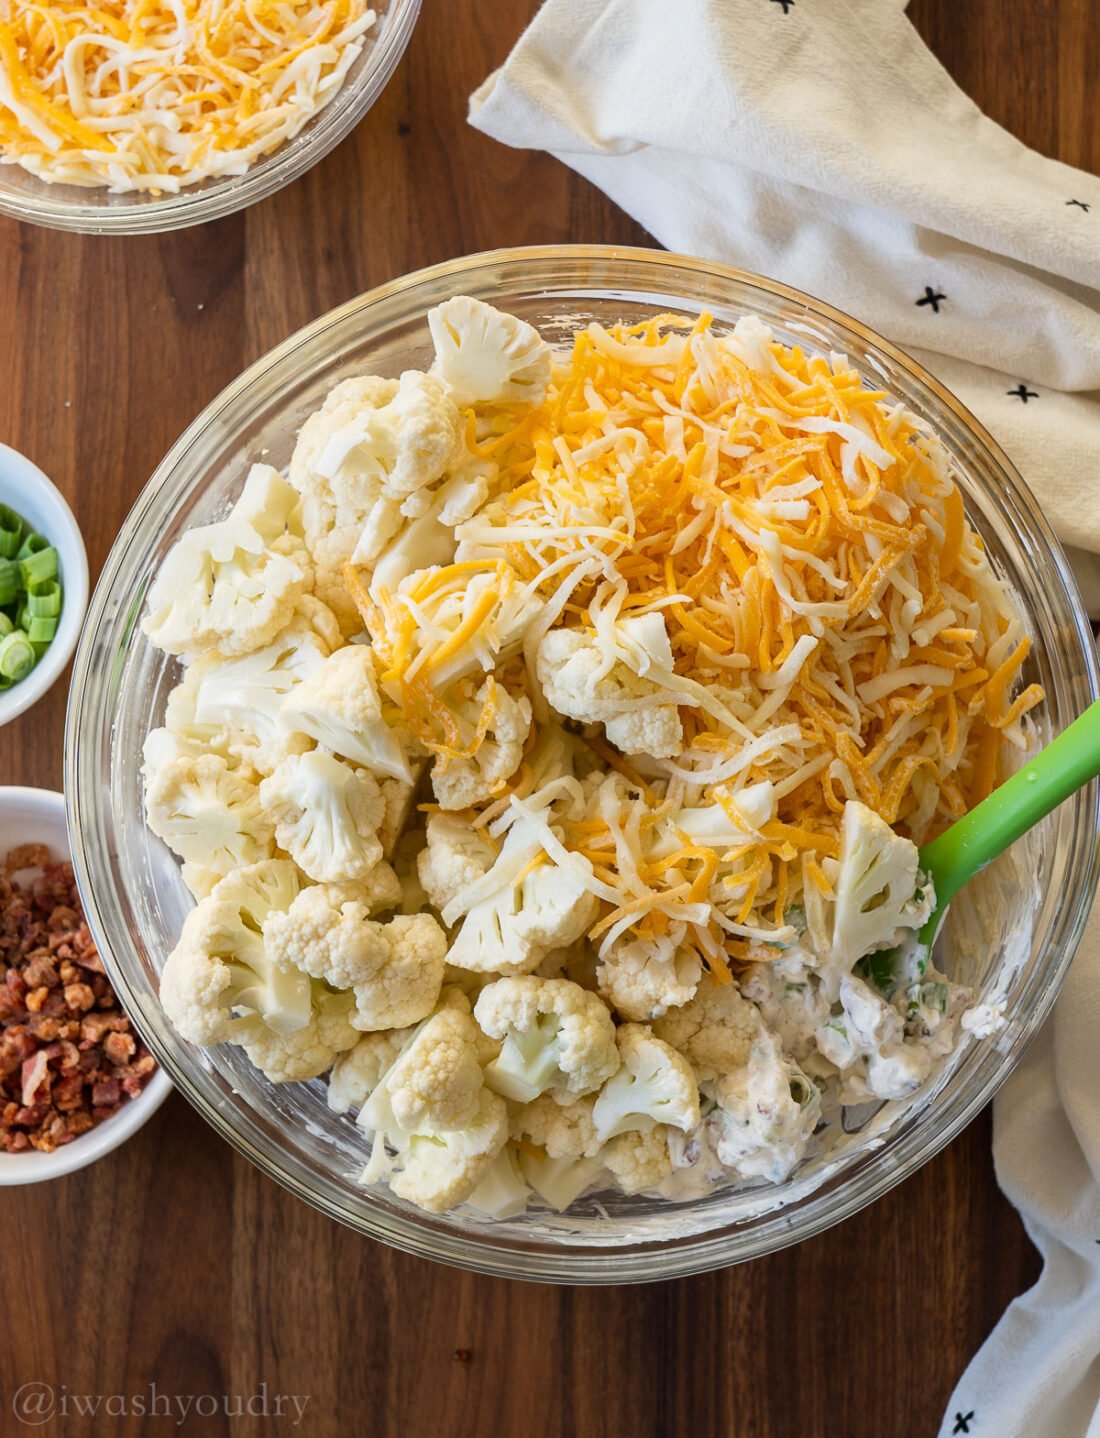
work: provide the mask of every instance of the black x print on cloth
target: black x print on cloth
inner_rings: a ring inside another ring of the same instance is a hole
[[[1066,206],[1077,206],[1087,213],[1090,209],[1090,204],[1076,199],[1071,199],[1066,202]]]
[[[1038,397],[1037,393],[1028,389],[1025,383],[1021,382],[1018,386],[1006,392],[1007,395],[1017,397],[1025,404],[1032,398]]]
[[[795,3],[795,0],[772,0],[772,3],[780,4],[782,7],[783,14],[786,15]]]
[[[921,306],[930,305],[935,313],[939,313],[940,307],[940,303],[946,299],[946,295],[941,292],[934,291],[931,286],[926,286],[923,297],[916,300],[914,305]]]
[[[955,1418],[955,1425],[952,1431],[954,1435],[970,1433],[970,1421],[974,1419],[975,1415],[973,1409],[966,1414],[956,1413]]]

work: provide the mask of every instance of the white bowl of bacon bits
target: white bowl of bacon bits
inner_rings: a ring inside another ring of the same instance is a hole
[[[121,1144],[154,1113],[172,1088],[118,1003],[87,926],[68,859],[64,798],[60,793],[26,788],[0,788],[0,1186],[37,1182],[81,1169]]]

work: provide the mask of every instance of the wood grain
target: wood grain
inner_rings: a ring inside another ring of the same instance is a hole
[[[68,1395],[170,1395],[172,1418],[57,1417],[52,1427],[67,1434],[146,1433],[370,1435],[380,1438],[658,1438],[677,1433],[755,1438],[918,1438],[932,1434],[956,1378],[1011,1298],[1035,1279],[1036,1257],[993,1179],[988,1114],[906,1184],[839,1229],[753,1265],[676,1283],[614,1290],[575,1290],[488,1281],[394,1254],[330,1223],[279,1189],[216,1139],[181,1098],[173,1098],[133,1142],[91,1170],[44,1188],[0,1191],[5,1247],[5,1336],[0,1348],[0,1434],[23,1431],[7,1413],[11,1393],[37,1379]],[[288,332],[367,287],[418,266],[490,246],[559,241],[646,242],[638,227],[549,157],[506,151],[464,125],[465,97],[504,54],[534,6],[431,0],[391,86],[350,140],[288,191],[218,224],[169,236],[112,240],[72,237],[0,221],[0,437],[35,458],[72,499],[97,571],[128,507],[172,439],[223,385]],[[1090,0],[1036,0],[1007,9],[1000,0],[913,0],[912,18],[952,74],[987,112],[1041,152],[1100,169],[1100,109],[1088,97],[1090,58],[1100,50],[1100,9]],[[0,782],[60,786],[65,687],[60,683],[44,703],[0,734]],[[277,1394],[308,1397],[305,1418],[178,1418],[177,1396],[257,1394],[264,1383],[269,1406]]]

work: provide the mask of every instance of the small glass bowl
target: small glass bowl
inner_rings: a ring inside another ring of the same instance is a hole
[[[0,211],[23,221],[57,229],[98,234],[143,234],[164,232],[218,219],[270,196],[306,172],[348,135],[379,97],[407,47],[420,10],[421,0],[387,0],[338,93],[295,137],[257,161],[242,175],[212,179],[157,198],[141,192],[113,194],[105,187],[85,187],[45,182],[16,164],[0,165]]]
[[[533,322],[554,342],[590,320],[629,321],[660,311],[712,312],[719,324],[756,312],[788,343],[846,352],[871,385],[887,390],[936,427],[952,455],[971,521],[1018,598],[1034,638],[1025,677],[1044,683],[1048,696],[1037,725],[1039,740],[1064,727],[1099,693],[1096,655],[1080,595],[1052,531],[1008,460],[964,408],[910,359],[851,319],[783,285],[711,263],[643,250],[551,247],[479,255],[427,269],[372,291],[315,321],[251,367],[201,414],[168,454],[133,508],[106,563],[76,661],[66,741],[66,779],[74,861],[89,918],[123,1002],[174,1081],[220,1134],[288,1188],[342,1222],[406,1251],[496,1275],[573,1283],[621,1283],[678,1276],[751,1258],[812,1235],[859,1210],[930,1158],[988,1102],[1048,1013],[1081,935],[1097,879],[1098,790],[1093,783],[1030,835],[1028,847],[988,873],[994,901],[979,923],[961,897],[953,907],[940,962],[987,997],[1004,997],[1005,1024],[991,1038],[965,1041],[914,1100],[845,1112],[786,1185],[718,1191],[698,1200],[673,1203],[609,1192],[585,1198],[565,1215],[536,1210],[496,1223],[466,1209],[437,1218],[355,1180],[367,1154],[363,1136],[350,1121],[327,1111],[323,1084],[272,1086],[231,1046],[205,1053],[180,1041],[159,1008],[156,979],[190,904],[174,859],[143,825],[140,759],[144,733],[159,722],[178,667],[146,642],[138,627],[147,588],[182,531],[226,513],[254,459],[286,465],[299,427],[334,384],[351,374],[423,367],[432,357],[425,311],[455,293],[480,297]]]

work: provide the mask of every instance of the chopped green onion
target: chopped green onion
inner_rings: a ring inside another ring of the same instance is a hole
[[[62,594],[61,587],[56,580],[52,579],[28,586],[26,607],[30,616],[36,618],[56,618],[60,615],[62,606]]]
[[[37,661],[37,655],[28,637],[22,630],[15,629],[0,641],[0,676],[14,683],[21,681],[30,673]]]
[[[5,505],[0,505],[0,691],[8,689],[28,675],[57,636],[64,600],[59,574],[59,559],[57,551],[47,538],[33,531],[20,515]]]
[[[5,606],[14,603],[18,598],[22,589],[20,567],[16,562],[8,558],[0,558],[0,605]]]
[[[25,543],[19,555],[19,566],[25,587],[29,590],[35,586],[56,579],[58,572],[58,557],[56,549],[38,536],[31,536],[32,539],[39,539],[44,547],[35,549],[29,554],[24,553],[30,540]]]
[[[25,537],[16,556],[18,560],[23,560],[48,548],[50,543],[45,537],[35,532],[30,532]]]
[[[0,505],[0,558],[11,559],[15,557],[18,551],[23,531],[23,522],[20,516],[5,505]]]
[[[37,647],[39,645],[46,646],[55,638],[58,626],[58,620],[54,617],[32,617],[26,627],[27,636],[31,643]]]

